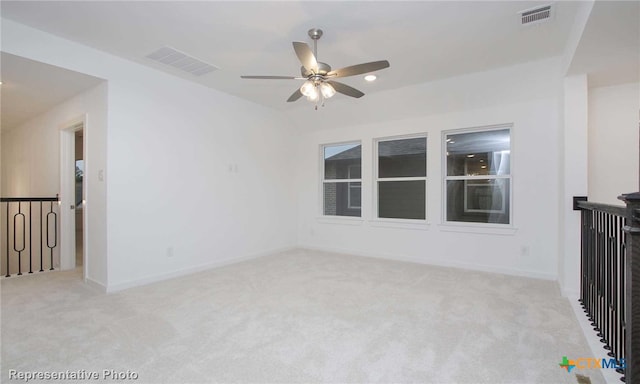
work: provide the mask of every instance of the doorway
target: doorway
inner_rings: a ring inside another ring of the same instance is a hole
[[[60,266],[62,270],[81,268],[84,278],[86,275],[88,261],[87,248],[87,180],[85,176],[87,171],[86,152],[86,117],[83,116],[61,127],[60,156],[60,241]]]

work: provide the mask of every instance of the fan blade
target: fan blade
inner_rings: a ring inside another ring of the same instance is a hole
[[[301,78],[290,76],[243,76],[245,75],[239,77],[246,79],[303,79]]]
[[[352,87],[342,83],[334,81],[327,81],[336,91],[345,95],[357,98],[364,96],[364,93]]]
[[[297,89],[287,100],[287,102],[293,102],[297,100],[303,96],[300,90],[301,89]]]
[[[318,73],[318,66],[317,61],[310,47],[306,43],[302,42],[293,42],[293,46],[296,54],[302,65],[309,71],[313,72],[314,74]]]
[[[378,61],[365,63],[342,68],[328,72],[326,76],[331,77],[344,77],[357,75],[375,71],[386,68],[390,66],[389,62],[387,60]]]

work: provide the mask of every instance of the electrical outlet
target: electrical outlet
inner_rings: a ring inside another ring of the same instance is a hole
[[[524,256],[528,256],[530,251],[529,248],[530,247],[525,245],[521,247],[521,255]]]
[[[168,248],[167,246],[166,253],[167,257],[169,257],[170,258],[174,256],[174,250],[173,246],[169,246]]]

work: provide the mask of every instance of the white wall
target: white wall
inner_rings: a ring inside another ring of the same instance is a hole
[[[588,104],[589,109],[588,118],[588,196],[591,201],[610,204],[623,205],[617,198],[620,194],[639,191],[640,187],[638,178],[640,160],[639,145],[640,83],[630,83],[619,85],[589,89]]]
[[[287,123],[274,112],[178,79],[162,79],[151,73],[138,77],[136,83],[113,81],[111,85],[109,148],[109,273],[119,278],[112,284],[125,286],[139,278],[186,272],[245,257],[267,253],[295,245],[295,217],[293,167],[291,152],[292,132]]]
[[[416,106],[405,114],[415,117],[408,119],[391,119],[372,122],[357,107],[350,116],[330,115],[333,128],[310,131],[302,137],[298,146],[298,237],[300,246],[433,264],[448,265],[552,279],[557,279],[558,255],[559,164],[557,137],[560,128],[558,115],[560,71],[559,59],[538,62],[470,75],[379,94],[368,103],[377,120],[383,117],[378,111],[388,112],[387,116],[396,116],[396,105],[404,110],[409,103]],[[513,200],[514,229],[477,231],[471,228],[460,228],[442,224],[442,182],[441,135],[444,130],[493,125],[512,122]],[[373,204],[372,188],[373,138],[420,132],[428,132],[428,227],[409,228],[390,225],[372,220]],[[363,151],[363,220],[320,219],[319,148],[321,144],[362,139]],[[367,123],[339,125],[342,117],[350,122],[360,117]]]
[[[588,89],[587,75],[573,75],[565,78],[563,102],[564,126],[562,133],[563,173],[560,194],[561,198],[560,235],[564,243],[561,249],[562,256],[559,267],[559,280],[564,296],[577,297],[579,293],[580,265],[580,212],[572,210],[572,196],[588,196],[590,201],[612,204],[623,205],[615,198],[620,194],[638,190],[638,165],[639,159],[638,118],[639,108],[638,83]]]
[[[564,296],[577,297],[579,293],[580,265],[580,211],[573,211],[573,196],[587,196],[587,142],[588,100],[587,75],[573,75],[565,78],[563,91],[564,123],[562,131],[563,141],[562,153],[564,157],[562,166],[563,180],[559,192],[561,205],[560,210],[562,214],[562,224],[560,237],[564,243],[562,250],[559,280]]]
[[[2,20],[2,49],[9,53],[84,73],[108,80],[107,129],[100,148],[87,148],[88,152],[104,151],[106,160],[105,175],[106,195],[98,204],[104,209],[106,227],[89,235],[107,239],[101,245],[105,253],[106,281],[99,281],[107,290],[116,290],[290,247],[295,245],[295,185],[292,177],[291,152],[293,138],[291,125],[279,113],[239,99],[7,20]]]
[[[96,87],[78,95],[13,129],[2,132],[2,196],[15,197],[52,197],[60,193],[60,130],[67,128],[70,122],[81,117],[86,117],[87,123],[85,130],[87,142],[86,174],[91,178],[88,182],[86,192],[88,229],[92,234],[87,245],[88,258],[86,278],[100,284],[106,283],[106,254],[104,245],[106,238],[106,216],[104,208],[105,188],[104,183],[98,183],[96,175],[98,169],[104,169],[106,165],[105,153],[103,149],[106,135],[107,123],[107,84],[103,83]],[[59,262],[59,254],[56,253],[56,266]],[[59,252],[60,246],[55,251]]]

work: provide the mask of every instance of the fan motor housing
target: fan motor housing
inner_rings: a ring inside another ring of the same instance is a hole
[[[327,73],[331,71],[331,66],[327,64],[322,62],[318,62],[318,75],[322,75],[323,76],[327,74]],[[314,75],[311,71],[309,71],[303,66],[301,66],[301,75],[304,77],[308,77]]]

